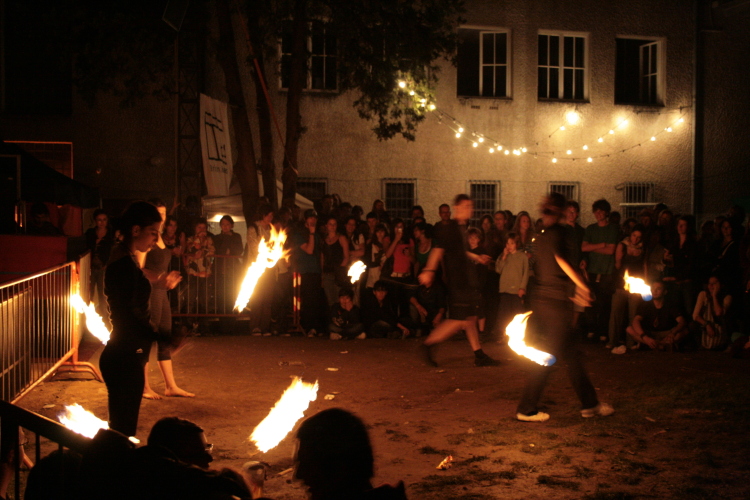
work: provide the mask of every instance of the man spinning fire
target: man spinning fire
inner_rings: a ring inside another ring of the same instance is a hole
[[[557,193],[552,193],[544,198],[540,207],[544,228],[536,239],[536,252],[533,266],[534,282],[530,296],[530,337],[537,348],[551,354],[567,363],[568,376],[582,406],[581,415],[587,417],[611,415],[615,411],[609,404],[599,402],[596,392],[583,366],[580,353],[575,346],[571,328],[574,303],[585,306],[591,305],[590,292],[583,280],[570,264],[568,259],[574,240],[566,236],[566,229],[560,222],[566,202],[565,197]],[[549,414],[539,411],[538,404],[551,371],[551,367],[534,364],[529,367],[527,383],[517,409],[516,418],[521,421],[534,422],[543,422],[549,419]],[[575,298],[569,298],[570,280],[576,284]]]

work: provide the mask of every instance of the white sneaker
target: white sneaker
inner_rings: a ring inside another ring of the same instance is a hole
[[[340,334],[334,333],[330,333],[329,337],[331,341],[332,340],[341,340],[342,336]]]
[[[306,335],[308,336],[306,337],[314,337],[317,335],[317,331],[314,329],[312,329],[308,331]]]
[[[550,415],[543,412],[538,412],[534,415],[526,415],[521,413],[517,413],[516,416],[517,420],[527,422],[544,422],[550,419]]]
[[[614,354],[625,354],[627,351],[627,349],[625,345],[621,345],[619,346],[614,348],[611,352]]]
[[[363,332],[362,333],[356,336],[355,339],[362,340],[366,339],[366,334],[367,333]]]
[[[586,418],[590,418],[596,416],[607,416],[612,415],[615,411],[613,407],[609,404],[600,402],[596,407],[581,410],[582,417]]]

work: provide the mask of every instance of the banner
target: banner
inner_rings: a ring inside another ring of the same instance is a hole
[[[232,153],[229,130],[229,121],[227,113],[227,104],[221,101],[213,99],[200,93],[200,138],[202,153],[204,175],[208,196],[224,196],[228,194],[233,171]]]

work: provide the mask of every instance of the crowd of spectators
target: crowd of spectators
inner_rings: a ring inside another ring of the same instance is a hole
[[[248,223],[244,246],[230,215],[221,218],[219,234],[211,234],[195,198],[166,220],[162,239],[172,253],[171,269],[180,269],[184,281],[170,294],[173,312],[202,316],[231,313],[245,266],[256,259],[259,240],[270,236],[272,226],[287,233],[287,256],[263,275],[250,302],[250,331],[255,335],[289,335],[326,336],[331,339],[400,338],[424,336],[449,316],[445,287],[439,278],[428,286],[420,285],[417,278],[435,244],[433,228],[451,220],[451,208],[447,203],[436,208],[433,226],[421,206],[413,206],[407,218],[392,217],[381,200],[374,200],[369,211],[328,194],[305,212],[261,204],[256,220]],[[622,218],[606,200],[597,200],[590,209],[596,222],[585,228],[579,224],[580,206],[569,200],[564,221],[570,229],[569,260],[590,285],[595,299],[592,308],[577,308],[575,324],[583,338],[600,342],[618,354],[631,348],[732,350],[735,355],[748,354],[750,247],[745,212],[736,206],[697,229],[694,216],[674,213],[663,204],[643,209],[636,217]],[[503,341],[504,327],[515,314],[525,311],[526,295],[534,286],[533,268],[535,237],[540,228],[527,211],[502,210],[473,219],[464,244],[467,252],[489,257],[489,265],[477,263],[483,296],[479,327],[483,340]],[[99,290],[101,256],[115,236],[99,220],[107,216],[99,210],[96,215],[97,226],[88,232],[96,268],[92,274],[92,285]],[[655,290],[652,302],[625,291],[623,275],[644,279]],[[346,271],[357,260],[367,265],[366,273],[352,285]],[[206,327],[196,319],[191,326],[197,331]],[[293,274],[299,275],[296,303]],[[292,321],[295,305],[299,321]]]

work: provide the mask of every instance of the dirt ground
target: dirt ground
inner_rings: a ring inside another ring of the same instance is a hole
[[[516,499],[569,498],[606,499],[655,498],[750,498],[750,378],[748,361],[729,359],[726,354],[709,352],[674,353],[632,352],[617,357],[599,345],[583,344],[590,374],[602,400],[611,403],[618,410],[612,417],[583,419],[562,367],[555,369],[543,399],[543,409],[553,416],[547,423],[521,423],[514,419],[515,407],[523,386],[526,363],[504,346],[487,343],[485,351],[504,362],[500,367],[474,368],[473,356],[465,339],[443,343],[438,350],[439,369],[426,366],[418,355],[418,340],[330,341],[322,338],[220,336],[194,338],[174,361],[179,385],[198,394],[195,399],[173,398],[143,402],[138,435],[144,441],[152,424],[162,417],[175,415],[195,421],[204,428],[214,445],[215,467],[240,467],[246,460],[264,460],[272,466],[264,494],[279,500],[305,498],[304,488],[290,474],[294,442],[290,435],[274,449],[262,455],[247,439],[295,376],[321,384],[318,397],[305,414],[309,416],[326,408],[341,407],[357,413],[369,426],[376,456],[376,484],[406,482],[409,499]],[[102,418],[107,418],[105,386],[84,376],[82,380],[48,380],[19,402],[21,406],[54,419],[63,404],[78,403]],[[153,362],[150,380],[157,391],[163,392],[163,382]],[[435,468],[448,453],[456,460],[448,471]],[[100,349],[91,358],[96,363]]]

